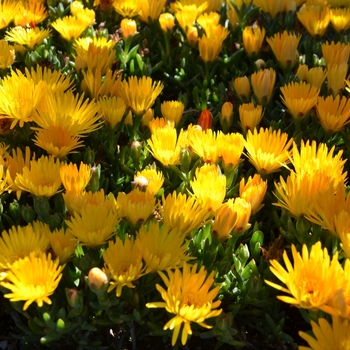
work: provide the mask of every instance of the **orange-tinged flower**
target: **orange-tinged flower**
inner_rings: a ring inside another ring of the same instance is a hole
[[[123,18],[120,24],[120,28],[122,33],[123,38],[126,39],[133,36],[137,33],[137,25],[135,21],[127,18]]]
[[[245,104],[241,104],[239,107],[239,116],[242,130],[245,134],[248,130],[254,130],[259,124],[262,119],[263,115],[263,109],[261,105],[256,106],[252,103],[247,103]]]
[[[265,38],[265,29],[263,26],[262,28],[257,25],[252,25],[254,26],[246,26],[243,31],[242,37],[244,48],[248,55],[248,56],[257,55],[261,48],[263,42]]]
[[[18,2],[14,2],[11,0],[5,0],[0,2],[0,29],[2,29],[8,26],[13,19],[15,14],[17,13],[18,8],[19,4]]]
[[[247,133],[245,146],[249,160],[252,163],[259,173],[264,174],[269,174],[277,171],[282,166],[289,163],[290,148],[293,142],[292,138],[288,140],[288,135],[285,133],[281,133],[281,130],[275,131],[277,130],[259,128],[261,130],[254,129],[253,133],[249,129]]]
[[[113,0],[112,4],[116,12],[125,18],[130,18],[134,17],[138,15],[140,10],[141,10],[142,4],[140,1],[130,0]]]
[[[299,43],[301,38],[300,34],[298,35],[293,33],[289,33],[285,30],[284,32],[275,34],[273,37],[267,38],[267,41],[271,48],[277,60],[282,68],[287,69],[291,69],[297,62],[299,57],[297,49]]]
[[[200,38],[198,40],[198,46],[200,57],[204,62],[212,62],[216,60],[220,53],[222,48],[223,43],[229,34],[229,31],[225,28],[221,26],[216,26],[223,29],[222,30],[218,30],[209,34],[205,34]]]
[[[330,16],[330,20],[334,28],[338,33],[344,31],[345,31],[350,28],[350,20],[349,22],[350,14],[350,8],[332,8],[331,11]]]
[[[241,181],[239,187],[239,196],[244,199],[251,204],[251,210],[252,214],[253,214],[260,210],[263,206],[261,204],[265,196],[267,189],[267,181],[264,181],[259,174],[255,174],[252,179],[250,175],[246,183],[243,177]]]
[[[210,329],[212,327],[204,323],[206,319],[220,315],[222,309],[217,309],[221,302],[219,301],[213,301],[217,295],[220,287],[218,286],[210,290],[214,282],[214,270],[208,276],[204,266],[197,273],[197,263],[192,267],[185,262],[182,273],[177,267],[174,272],[168,269],[168,278],[163,272],[159,272],[167,288],[165,289],[157,283],[156,288],[160,293],[164,302],[154,302],[145,304],[149,308],[166,308],[167,311],[175,315],[163,328],[173,330],[172,345],[174,347],[183,324],[185,325],[182,330],[181,343],[185,346],[188,336],[192,334],[191,326],[191,322],[196,322],[201,326]]]
[[[230,199],[224,203],[215,211],[213,223],[212,228],[212,234],[220,240],[227,239],[231,237],[231,233],[234,227],[237,220],[237,213],[234,207],[234,199]]]
[[[175,122],[170,120],[165,120],[165,118],[152,118],[152,119],[148,124],[148,126],[150,130],[152,135],[157,133],[157,130],[168,127],[174,129],[175,127]],[[154,115],[154,110],[153,113]]]
[[[141,8],[139,14],[140,20],[147,23],[157,20],[163,11],[164,8],[166,4],[166,0],[142,0],[141,3]]]
[[[172,120],[175,122],[175,126],[176,125],[180,122],[184,111],[185,106],[184,105],[181,101],[164,101],[161,105],[161,111],[162,115],[165,119],[166,120]]]
[[[260,7],[260,10],[270,15],[273,20],[276,17],[278,13],[283,12],[284,13],[286,0],[275,1],[273,0],[254,0],[253,2],[255,6]]]
[[[328,89],[332,94],[334,96],[341,94],[345,86],[345,81],[348,69],[348,64],[346,63],[341,63],[343,64],[329,66],[328,68],[327,77]]]
[[[48,16],[48,12],[46,10],[45,4],[39,1],[33,0],[19,2],[17,9],[16,10],[14,18],[14,22],[15,26],[25,27],[28,25],[38,24],[45,20]]]
[[[90,166],[81,162],[78,170],[77,165],[73,163],[65,164],[60,167],[60,175],[62,183],[66,191],[78,193],[82,192],[88,184],[90,180],[92,175]]]
[[[297,13],[297,17],[302,24],[311,36],[317,37],[322,37],[325,33],[330,22],[331,17],[330,10],[328,6],[311,5],[303,4]]]
[[[159,21],[161,29],[165,32],[172,31],[173,28],[175,24],[175,18],[172,14],[167,12],[168,13],[162,13],[159,17]]]
[[[320,90],[313,86],[304,82],[292,82],[280,88],[283,96],[281,96],[283,102],[292,116],[297,119],[300,118],[304,118],[317,103]]]
[[[270,68],[268,69],[263,69],[256,72],[251,75],[251,84],[255,95],[260,105],[266,105],[270,102],[272,95],[275,83],[276,77],[276,73],[274,69]]]
[[[321,125],[327,132],[334,133],[343,129],[345,125],[350,124],[350,100],[343,96],[338,95],[334,98],[333,96],[324,97],[320,97],[316,106],[317,116]]]
[[[211,128],[212,124],[212,121],[213,117],[210,111],[211,110],[205,109],[201,111],[198,121],[197,125],[199,125],[203,131],[207,131],[206,130]]]
[[[270,260],[271,265],[270,270],[287,288],[265,280],[267,284],[279,290],[288,294],[288,296],[278,296],[277,298],[285,302],[301,308],[315,310],[319,309],[329,313],[333,313],[333,309],[327,303],[335,292],[342,287],[343,279],[343,270],[338,260],[338,252],[336,252],[331,260],[326,247],[322,251],[321,242],[317,242],[312,246],[310,254],[305,244],[302,248],[302,255],[298,253],[294,245],[292,245],[292,253],[294,262],[293,266],[285,250],[283,254],[283,259],[287,269],[283,268],[281,264],[276,260]]]
[[[247,76],[242,76],[244,77],[237,77],[233,82],[233,86],[238,96],[241,101],[245,101],[249,99],[250,97],[250,91],[251,89],[249,80]]]
[[[98,291],[108,284],[108,277],[104,271],[97,267],[93,267],[95,268],[90,269],[87,280],[90,288],[94,291]]]
[[[324,59],[325,59],[327,66],[339,65],[348,62],[350,54],[350,50],[349,45],[344,43],[339,42],[335,43],[333,40],[330,44],[327,40],[327,42],[321,44],[322,54]]]

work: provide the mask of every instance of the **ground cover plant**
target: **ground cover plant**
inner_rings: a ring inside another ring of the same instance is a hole
[[[211,349],[350,349],[350,201],[347,180],[350,137],[349,56],[350,0],[226,0],[175,0],[113,0],[78,1],[2,0],[0,4],[0,319],[0,348],[16,349]]]

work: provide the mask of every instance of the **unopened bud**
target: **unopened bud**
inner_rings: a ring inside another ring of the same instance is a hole
[[[120,23],[122,35],[124,39],[126,39],[131,36],[133,36],[135,35],[137,30],[137,26],[135,21],[127,18],[124,18]]]
[[[212,120],[213,118],[211,113],[208,109],[204,109],[201,113],[198,121],[198,125],[202,128],[202,131],[204,131],[211,128],[212,124]]]
[[[222,126],[224,133],[227,133],[230,127],[232,126],[233,122],[233,104],[230,102],[225,102],[222,106],[219,121],[220,119],[220,125]]]

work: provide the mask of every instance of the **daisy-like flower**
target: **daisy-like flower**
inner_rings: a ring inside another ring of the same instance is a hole
[[[250,97],[250,92],[251,88],[249,80],[247,76],[242,76],[244,77],[237,77],[233,82],[233,87],[236,92],[238,96],[241,101],[245,101],[249,99]]]
[[[341,94],[345,86],[345,82],[348,69],[348,65],[347,63],[343,63],[341,64],[328,66],[327,77],[328,88],[329,92],[331,92],[334,97],[339,94]]]
[[[19,4],[20,3],[14,2],[11,0],[5,0],[0,2],[0,29],[2,29],[8,26],[13,19],[15,14],[16,14]]]
[[[7,31],[5,35],[5,39],[14,43],[25,46],[31,50],[34,50],[35,46],[40,45],[43,41],[46,38],[50,35],[51,31],[50,29],[40,29],[39,27],[31,28],[16,27]]]
[[[197,23],[203,28],[205,32],[210,32],[210,27],[211,27],[219,25],[220,17],[220,15],[216,12],[208,12],[201,14],[197,19]]]
[[[260,28],[257,24],[252,26],[246,26],[243,31],[242,36],[243,45],[245,50],[249,57],[250,56],[257,55],[259,52],[261,48],[263,42],[265,38],[265,34],[266,32],[264,27]]]
[[[324,97],[320,97],[316,106],[317,116],[321,125],[327,132],[334,133],[343,129],[350,121],[350,100],[343,96],[338,95],[334,98],[333,96]]]
[[[340,317],[332,316],[332,325],[324,318],[318,318],[318,324],[312,320],[311,323],[312,329],[314,336],[311,336],[310,334],[300,331],[298,335],[307,342],[309,346],[299,346],[299,350],[319,350],[323,349],[336,350],[345,350],[350,348],[350,324],[348,319],[344,319]]]
[[[0,69],[4,69],[10,66],[14,63],[15,57],[15,51],[13,46],[9,45],[7,41],[3,39],[1,40],[0,41]]]
[[[198,41],[198,46],[200,58],[205,62],[212,62],[216,60],[220,53],[222,48],[223,43],[229,34],[229,30],[225,28],[220,25],[213,27],[207,31],[207,34],[204,34]]]
[[[52,303],[49,296],[53,294],[57,287],[62,275],[61,273],[65,265],[59,266],[59,259],[53,261],[50,254],[47,255],[43,253],[37,257],[34,253],[28,256],[15,262],[12,266],[6,277],[6,282],[1,282],[0,285],[5,288],[11,291],[3,296],[12,302],[21,301],[25,301],[23,308],[24,312],[33,302],[37,303],[38,307],[42,307],[44,302],[48,304]]]
[[[82,209],[80,213],[75,212],[71,219],[65,221],[65,222],[69,229],[68,231],[79,240],[80,243],[92,248],[97,248],[109,240],[115,233],[115,229],[120,220],[116,207],[111,210],[103,206],[85,205]]]
[[[260,105],[266,105],[270,102],[272,95],[275,83],[276,77],[276,73],[274,69],[270,68],[268,69],[263,69],[256,72],[251,75],[251,84],[255,95]]]
[[[153,212],[155,207],[155,199],[153,194],[148,192],[142,192],[137,188],[126,194],[123,192],[119,192],[117,199],[117,204],[120,209],[120,216],[125,217],[128,221],[134,225],[141,223],[147,220]]]
[[[326,42],[321,44],[322,54],[322,55],[326,62],[327,66],[338,65],[348,62],[350,54],[350,50],[349,45],[339,42],[335,43],[333,40],[330,44],[327,40]]]
[[[49,236],[52,251],[55,256],[59,258],[60,264],[64,264],[73,258],[75,249],[78,243],[77,239],[68,231],[65,232],[63,228],[61,230],[56,230],[52,233]]]
[[[220,207],[215,211],[213,223],[212,228],[212,234],[220,240],[227,239],[231,237],[231,233],[234,227],[237,220],[237,213],[234,207],[234,199],[229,199],[228,201],[220,205]]]
[[[246,183],[244,177],[241,181],[239,187],[239,196],[244,199],[251,204],[251,210],[253,214],[260,210],[263,206],[261,204],[265,196],[267,189],[267,181],[264,181],[259,174],[255,174],[253,177],[249,176]]]
[[[85,188],[88,184],[90,180],[92,175],[90,166],[81,162],[78,170],[77,165],[72,163],[62,165],[60,168],[60,175],[62,183],[66,191],[77,193],[81,193]]]
[[[153,118],[149,121],[148,126],[152,135],[156,133],[158,129],[166,128],[167,127],[171,127],[173,130],[175,127],[175,122],[172,120],[167,120],[164,118]],[[153,113],[152,113],[154,116],[154,111],[152,109]]]
[[[161,203],[158,208],[164,223],[164,224],[172,229],[182,232],[183,236],[188,236],[193,231],[203,226],[208,220],[211,214],[211,213],[198,202],[194,196],[189,196],[179,193],[178,195],[175,190],[174,192],[166,197],[163,194]]]
[[[289,33],[285,30],[284,32],[275,34],[273,37],[267,38],[267,41],[271,48],[275,56],[281,67],[285,69],[289,69],[293,67],[297,63],[299,55],[298,54],[297,48],[301,38],[301,35],[297,35],[293,33]]]
[[[70,41],[70,40],[79,38],[82,33],[90,26],[90,23],[83,19],[75,17],[76,16],[66,16],[62,18],[58,18],[54,23],[53,21],[52,26],[65,40]]]
[[[142,252],[143,259],[146,266],[145,274],[152,272],[164,271],[170,269],[180,266],[185,262],[191,259],[186,253],[188,244],[184,240],[184,236],[182,232],[176,229],[171,230],[169,226],[162,226],[157,222],[151,221],[147,230],[143,224],[137,234],[136,244]]]
[[[350,28],[350,20],[349,22],[350,14],[350,9],[348,8],[331,8],[330,20],[334,28],[338,33],[344,31],[345,31]]]
[[[188,335],[192,335],[191,324],[193,322],[197,323],[201,326],[208,329],[213,328],[205,323],[206,319],[220,315],[223,310],[217,309],[220,305],[221,301],[214,301],[220,288],[219,286],[215,287],[211,289],[214,283],[214,270],[208,275],[203,265],[197,273],[197,263],[192,267],[185,262],[182,273],[178,267],[174,272],[168,270],[168,277],[161,270],[159,273],[163,280],[167,288],[165,289],[157,283],[156,287],[164,301],[162,302],[154,302],[145,304],[149,308],[166,308],[167,311],[175,315],[164,327],[164,330],[168,329],[173,330],[172,343],[173,347],[176,343],[177,339],[182,327],[181,343],[185,345],[188,339]]]
[[[175,12],[175,16],[182,30],[186,33],[189,28],[193,27],[197,18],[203,11],[202,11],[194,4],[192,5],[186,5],[184,6],[179,10]]]
[[[264,111],[261,105],[256,106],[252,103],[244,103],[239,106],[239,116],[242,130],[245,134],[248,130],[254,130],[259,124],[262,119]]]
[[[128,18],[123,18],[120,24],[120,28],[123,38],[126,39],[130,37],[132,37],[137,34],[137,25],[136,21]]]
[[[226,178],[221,172],[217,165],[213,164],[206,164],[201,167],[196,169],[195,175],[195,179],[190,182],[194,195],[198,202],[201,204],[202,208],[205,208],[209,211],[216,211],[222,203],[225,197],[226,193]]]
[[[243,160],[241,157],[243,152],[245,141],[241,133],[235,133],[223,134],[220,130],[217,136],[217,140],[219,151],[224,168],[230,168],[231,170],[240,164]]]
[[[233,227],[233,231],[232,234],[237,236],[241,235],[252,226],[249,222],[249,221],[251,214],[251,204],[243,198],[237,197],[234,201],[232,208],[236,213],[237,214],[237,218]]]
[[[136,173],[134,177],[134,181],[133,183],[135,187],[139,187],[141,189],[145,188],[147,193],[148,192],[152,194],[156,195],[162,186],[164,182],[164,176],[162,172],[158,172],[156,169],[150,168],[149,169],[145,169]]]
[[[79,1],[73,1],[70,5],[70,10],[72,15],[85,22],[89,25],[87,26],[93,25],[95,20],[95,11],[88,8],[84,8],[83,4]]]
[[[105,266],[105,271],[110,280],[110,285],[107,292],[109,292],[116,288],[116,296],[120,297],[122,293],[122,289],[125,285],[129,288],[133,288],[135,287],[133,283],[143,275],[144,271],[142,259],[142,251],[132,238],[126,238],[124,242],[119,238],[117,237],[115,241],[110,240],[107,249],[104,250],[103,255]]]
[[[29,192],[34,195],[40,197],[50,197],[59,192],[59,188],[61,185],[60,170],[61,164],[59,160],[55,160],[52,156],[48,157],[43,156],[37,160],[30,161],[30,167],[24,166],[21,174],[17,174],[15,181],[15,183],[21,190]]]
[[[134,17],[138,15],[142,7],[142,3],[138,1],[130,0],[113,0],[112,4],[115,11],[123,17],[126,18],[130,18]]]
[[[7,269],[11,268],[14,262],[29,256],[32,252],[36,255],[46,251],[50,245],[50,238],[49,240],[50,230],[47,224],[37,223],[32,225],[32,224],[23,227],[17,226],[19,227],[14,226],[7,231],[3,231],[0,240],[0,268]]]
[[[321,67],[314,67],[307,71],[306,76],[306,82],[311,85],[316,87],[317,89],[321,89],[322,86],[327,76],[327,71],[325,70]]]
[[[38,24],[45,20],[48,16],[48,12],[46,10],[45,4],[39,1],[33,0],[27,1],[21,1],[16,11],[14,18],[14,22],[16,26],[26,27],[28,25]]]
[[[280,88],[283,96],[281,95],[282,101],[289,111],[293,117],[297,119],[304,118],[317,103],[320,90],[313,86],[304,82],[292,82]]]
[[[218,140],[217,133],[211,129],[207,129],[207,130],[199,132],[190,133],[189,140],[189,145],[191,150],[195,153],[207,163],[216,163],[221,155],[220,153],[220,149],[218,144]]]
[[[303,4],[297,13],[297,17],[302,24],[311,36],[316,37],[322,37],[325,33],[330,22],[331,16],[329,6],[311,5]]]
[[[175,25],[175,18],[171,13],[167,12],[168,13],[162,13],[159,17],[159,22],[161,29],[165,32],[172,31]]]
[[[319,309],[328,313],[334,313],[333,308],[326,304],[335,292],[342,287],[343,279],[343,270],[338,260],[338,252],[336,252],[331,260],[326,247],[322,251],[321,242],[317,242],[312,246],[310,254],[306,245],[302,246],[302,255],[298,253],[294,245],[292,245],[293,265],[289,259],[286,250],[283,254],[283,259],[286,265],[286,269],[276,260],[270,260],[271,265],[270,269],[275,276],[286,286],[286,288],[270,281],[264,281],[270,286],[288,294],[288,296],[276,296],[282,301],[301,308],[315,310]]]
[[[163,88],[163,84],[159,81],[154,83],[151,78],[144,76],[142,78],[138,78],[135,76],[131,76],[133,77],[129,77],[127,81],[118,80],[117,85],[117,92],[118,96],[122,97],[127,106],[137,115],[141,115],[152,106],[158,96],[161,92]]]
[[[259,132],[256,128],[252,133],[249,129],[247,134],[245,147],[248,153],[247,155],[251,163],[252,163],[259,173],[264,174],[269,174],[277,171],[283,165],[289,163],[289,156],[290,152],[289,150],[293,143],[293,139],[288,139],[288,135],[285,133],[281,133],[281,130],[276,131],[276,130],[260,128]]]
[[[113,96],[114,97],[103,96],[98,99],[96,103],[99,108],[99,112],[106,124],[110,126],[113,130],[122,120],[127,108],[126,104],[122,98]]]
[[[157,20],[162,12],[166,4],[166,0],[142,0],[141,3],[141,9],[139,13],[140,20],[147,23]]]
[[[173,120],[175,123],[176,126],[180,121],[182,117],[184,110],[185,106],[184,105],[181,101],[164,101],[161,105],[161,111],[162,115],[165,119],[166,120]]]
[[[277,15],[278,13],[283,12],[284,13],[286,0],[277,1],[271,0],[254,0],[253,2],[255,6],[260,7],[260,10],[270,15],[270,16],[273,20]]]

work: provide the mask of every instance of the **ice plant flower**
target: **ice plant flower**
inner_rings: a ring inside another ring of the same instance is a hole
[[[126,238],[124,242],[119,238],[117,237],[115,241],[109,240],[108,248],[103,251],[103,258],[105,266],[105,271],[110,281],[110,285],[107,292],[109,292],[116,288],[116,296],[121,297],[123,287],[134,288],[133,282],[140,278],[143,275],[144,271],[142,259],[142,252],[137,244],[136,246],[134,239]]]
[[[330,20],[334,28],[338,33],[344,31],[345,31],[350,28],[350,20],[349,22],[350,14],[350,9],[348,8],[332,8],[330,14]]]
[[[177,229],[170,229],[170,227],[165,225],[161,226],[158,222],[151,221],[148,228],[143,224],[137,234],[137,238],[134,244],[139,245],[146,267],[145,274],[153,272],[164,271],[177,267],[182,266],[184,262],[188,261],[192,258],[186,254],[188,243],[185,242],[183,232]]]
[[[348,319],[344,319],[340,317],[333,316],[331,325],[325,318],[318,318],[318,324],[312,320],[311,323],[312,329],[314,336],[304,332],[299,331],[299,336],[307,342],[309,346],[299,346],[299,350],[319,350],[323,349],[336,350],[345,350],[350,348],[350,324]]]
[[[37,160],[32,160],[29,166],[24,166],[21,174],[17,174],[15,181],[15,183],[21,190],[29,192],[34,195],[40,197],[50,197],[58,192],[61,185],[60,170],[61,164],[59,160],[54,158],[51,156],[49,157],[43,156]]]
[[[232,170],[240,164],[243,160],[241,157],[243,152],[245,141],[242,134],[238,133],[233,133],[223,134],[220,130],[217,133],[217,145],[218,151],[221,156],[222,164],[223,162],[224,169],[228,169]]]
[[[327,66],[339,65],[344,63],[348,63],[350,54],[350,50],[349,45],[339,42],[335,43],[333,40],[330,44],[327,40],[326,42],[321,44],[322,54],[323,57],[326,62]]]
[[[0,29],[7,27],[14,18],[14,16],[17,12],[19,3],[11,1],[12,0],[5,0],[0,3]]]
[[[130,0],[112,0],[112,4],[116,12],[125,18],[131,18],[137,16],[142,7],[142,3],[138,1]]]
[[[141,8],[139,14],[140,20],[147,23],[157,20],[163,11],[163,10],[166,5],[166,0],[142,0],[141,3]]]
[[[110,210],[103,206],[86,205],[82,209],[80,213],[75,212],[69,220],[65,220],[65,223],[69,229],[68,232],[77,238],[81,244],[85,245],[92,248],[97,248],[109,240],[115,233],[115,229],[120,220],[117,209],[116,207]]]
[[[246,26],[243,31],[242,37],[243,43],[244,48],[248,55],[249,56],[257,55],[259,52],[261,48],[263,42],[265,38],[265,29],[263,26],[262,28],[257,25],[252,25],[254,26]]]
[[[232,235],[235,236],[239,236],[241,235],[252,226],[249,222],[251,214],[251,204],[248,202],[243,198],[237,197],[234,201],[232,208],[236,213],[237,214],[237,218],[233,227]]]
[[[138,78],[135,76],[130,76],[127,81],[118,80],[117,85],[117,92],[118,96],[122,97],[127,106],[137,115],[141,115],[151,107],[162,90],[164,85],[159,81],[154,83],[150,77],[143,76],[142,78]]]
[[[62,165],[60,168],[60,175],[62,183],[66,191],[77,193],[81,193],[85,188],[88,184],[90,180],[92,175],[90,166],[81,162],[78,170],[77,165],[72,163]]]
[[[216,12],[207,12],[202,14],[198,17],[196,22],[203,28],[206,33],[210,32],[211,28],[219,25],[220,17],[220,15]]]
[[[5,288],[11,291],[3,296],[12,302],[21,301],[25,301],[23,308],[24,312],[33,302],[37,303],[38,307],[42,307],[44,302],[48,304],[52,304],[49,296],[53,294],[57,287],[62,275],[61,273],[65,265],[59,266],[59,259],[53,261],[50,254],[47,255],[43,253],[37,257],[34,253],[28,256],[15,262],[6,276],[6,282],[1,282],[0,285]]]
[[[270,15],[270,16],[273,20],[277,15],[278,13],[283,12],[284,12],[286,0],[275,1],[273,0],[254,0],[253,2],[255,6],[260,7],[260,10]]]
[[[322,37],[325,33],[330,22],[331,17],[330,14],[330,10],[328,6],[316,5],[311,5],[303,4],[297,13],[297,17],[302,24],[311,36],[316,37]]]
[[[313,86],[304,82],[292,82],[280,88],[282,93],[281,97],[284,104],[287,108],[290,113],[295,119],[299,119],[304,118],[317,103],[320,90]]]
[[[192,4],[194,5],[187,5],[185,6],[180,10],[175,13],[176,20],[177,20],[182,30],[186,33],[188,28],[189,28],[193,27],[197,18],[199,14],[203,12],[198,9],[196,5]]]
[[[139,187],[141,190],[145,188],[146,191],[154,195],[156,195],[161,188],[164,182],[164,176],[162,172],[159,172],[155,169],[151,168],[147,169],[147,168],[143,170],[138,172],[134,175],[134,181],[133,183],[134,187]],[[144,186],[141,185],[144,184]]]
[[[233,116],[234,114],[233,105],[231,102],[227,101],[222,105],[221,109],[221,113],[219,115],[220,124],[223,129],[224,133],[227,133],[230,127],[232,126],[233,122]]]
[[[168,13],[163,13],[159,16],[159,20],[160,26],[164,33],[165,32],[172,31],[173,28],[175,24],[175,18],[172,14],[167,12]]]
[[[209,211],[216,211],[222,203],[225,197],[226,193],[226,178],[221,172],[217,165],[213,164],[206,164],[201,167],[196,169],[195,177],[190,183],[195,197],[202,206],[202,208],[205,208]]]
[[[114,97],[103,96],[98,99],[96,103],[99,108],[99,112],[106,124],[110,126],[113,129],[122,121],[126,111],[127,107],[124,101],[121,97],[117,97],[113,96]]]
[[[225,28],[221,26],[218,28],[222,28],[222,30],[213,31],[213,32],[209,34],[205,34],[200,38],[198,40],[198,46],[200,58],[205,62],[212,62],[216,60],[220,53],[222,48],[223,43],[229,34],[229,31]]]
[[[236,92],[238,96],[241,101],[247,101],[250,97],[250,91],[251,89],[249,80],[247,76],[242,76],[244,77],[237,77],[233,82],[233,87]]]
[[[327,76],[328,89],[331,94],[335,97],[336,95],[341,94],[345,86],[345,82],[348,69],[348,64],[346,63],[341,63],[343,64],[336,65],[332,65],[328,67]]]
[[[174,192],[166,196],[162,195],[162,200],[158,207],[161,217],[163,220],[164,224],[172,229],[182,232],[183,236],[188,236],[193,231],[203,226],[207,221],[211,213],[198,202],[194,196],[189,196],[179,193],[178,195],[175,190]]]
[[[5,35],[5,39],[9,41],[17,44],[22,45],[30,49],[30,50],[34,50],[35,46],[40,45],[43,41],[43,40],[49,36],[51,31],[48,29],[40,29],[39,27],[31,28],[15,27],[7,31]]]
[[[140,188],[136,188],[127,194],[123,192],[119,192],[117,199],[117,204],[120,209],[120,216],[126,218],[131,224],[136,225],[145,222],[150,216],[153,212],[155,207],[155,199],[153,194],[148,192],[144,192],[139,189]]]
[[[299,57],[297,49],[299,43],[302,35],[297,35],[293,33],[289,33],[285,30],[284,32],[276,34],[272,37],[267,38],[267,41],[271,48],[276,58],[280,65],[284,69],[290,69],[294,67],[297,62]]]
[[[251,204],[251,210],[252,214],[253,214],[260,210],[263,206],[261,204],[265,196],[267,189],[267,181],[264,181],[259,174],[255,174],[252,178],[250,175],[246,183],[244,177],[241,181],[239,185],[239,196],[244,199]]]
[[[154,302],[145,304],[149,308],[164,308],[170,313],[176,315],[164,326],[164,330],[168,329],[173,330],[172,343],[173,347],[176,343],[177,339],[182,327],[181,343],[185,345],[188,339],[188,335],[192,335],[191,322],[197,323],[201,326],[208,329],[213,328],[205,323],[206,319],[220,315],[223,310],[217,309],[220,305],[221,301],[213,301],[217,295],[219,290],[219,285],[210,290],[214,282],[214,270],[208,275],[203,265],[197,273],[197,263],[192,267],[185,262],[182,273],[178,267],[174,272],[168,270],[168,278],[163,272],[159,272],[167,288],[165,289],[157,283],[156,287],[164,301],[162,302]]]
[[[173,120],[175,123],[175,125],[178,125],[182,117],[184,110],[185,106],[184,105],[181,101],[164,101],[161,105],[161,111],[162,115],[165,119],[166,120]]]
[[[281,130],[275,131],[277,130],[259,128],[261,130],[254,129],[253,133],[249,129],[247,133],[245,146],[249,160],[254,166],[260,174],[269,174],[277,171],[283,165],[289,163],[289,156],[290,152],[289,150],[293,143],[293,139],[288,139],[288,135],[285,133],[281,133]]]
[[[237,220],[237,213],[234,207],[234,199],[230,199],[224,203],[216,210],[214,214],[214,218],[212,228],[212,233],[217,239],[222,240],[227,239],[231,237],[231,232],[233,229]]]
[[[333,308],[326,304],[335,292],[342,287],[343,279],[343,270],[338,260],[338,252],[336,252],[331,260],[326,247],[322,251],[321,242],[317,242],[312,246],[310,254],[305,243],[302,248],[302,256],[292,244],[293,266],[285,250],[283,254],[283,259],[286,265],[286,269],[276,260],[270,260],[271,265],[270,270],[287,288],[281,286],[270,281],[264,281],[270,286],[288,294],[288,296],[278,296],[277,298],[285,302],[301,308],[315,310],[319,309],[328,313],[334,313]]]
[[[348,124],[350,123],[350,100],[343,96],[338,95],[334,98],[333,96],[324,97],[320,97],[316,106],[316,109],[319,122],[326,132],[332,133],[332,134],[341,130]]]
[[[306,76],[306,82],[314,86],[318,89],[321,89],[324,82],[327,76],[327,71],[325,70],[321,67],[314,67],[307,71]]]
[[[56,230],[49,235],[50,243],[52,251],[54,255],[59,258],[60,264],[64,264],[72,259],[74,255],[75,249],[77,247],[78,243],[77,239],[68,231],[65,231],[62,227],[60,230]]]
[[[272,95],[275,83],[276,77],[276,73],[274,69],[271,68],[267,69],[263,69],[256,72],[251,75],[251,84],[255,95],[259,104],[266,105],[270,102]]]
[[[52,26],[65,40],[70,41],[70,40],[79,38],[82,33],[90,26],[90,23],[84,19],[78,18],[74,16],[66,16],[62,18],[59,18],[54,22],[51,24]]]
[[[242,130],[245,134],[248,130],[254,130],[259,124],[262,119],[263,115],[263,109],[261,105],[256,106],[252,103],[244,103],[239,106],[239,117]]]
[[[34,0],[19,2],[19,5],[16,10],[14,18],[14,22],[15,26],[25,27],[29,25],[35,26],[43,21],[48,17],[48,13],[46,10],[45,4],[43,2]]]
[[[204,131],[211,128],[212,126],[212,122],[213,118],[212,114],[209,109],[205,108],[207,109],[203,109],[200,114],[197,125],[200,126],[201,130]]]
[[[195,153],[207,163],[216,163],[221,155],[218,143],[217,135],[218,134],[211,129],[207,129],[207,130],[199,132],[191,133],[189,140],[189,145],[191,150]]]
[[[135,21],[127,18],[123,18],[120,24],[120,27],[123,38],[126,39],[133,36],[137,33],[137,25]]]
[[[10,66],[14,63],[15,57],[15,51],[13,46],[9,45],[7,41],[3,39],[1,40],[0,41],[0,69],[4,69]]]

